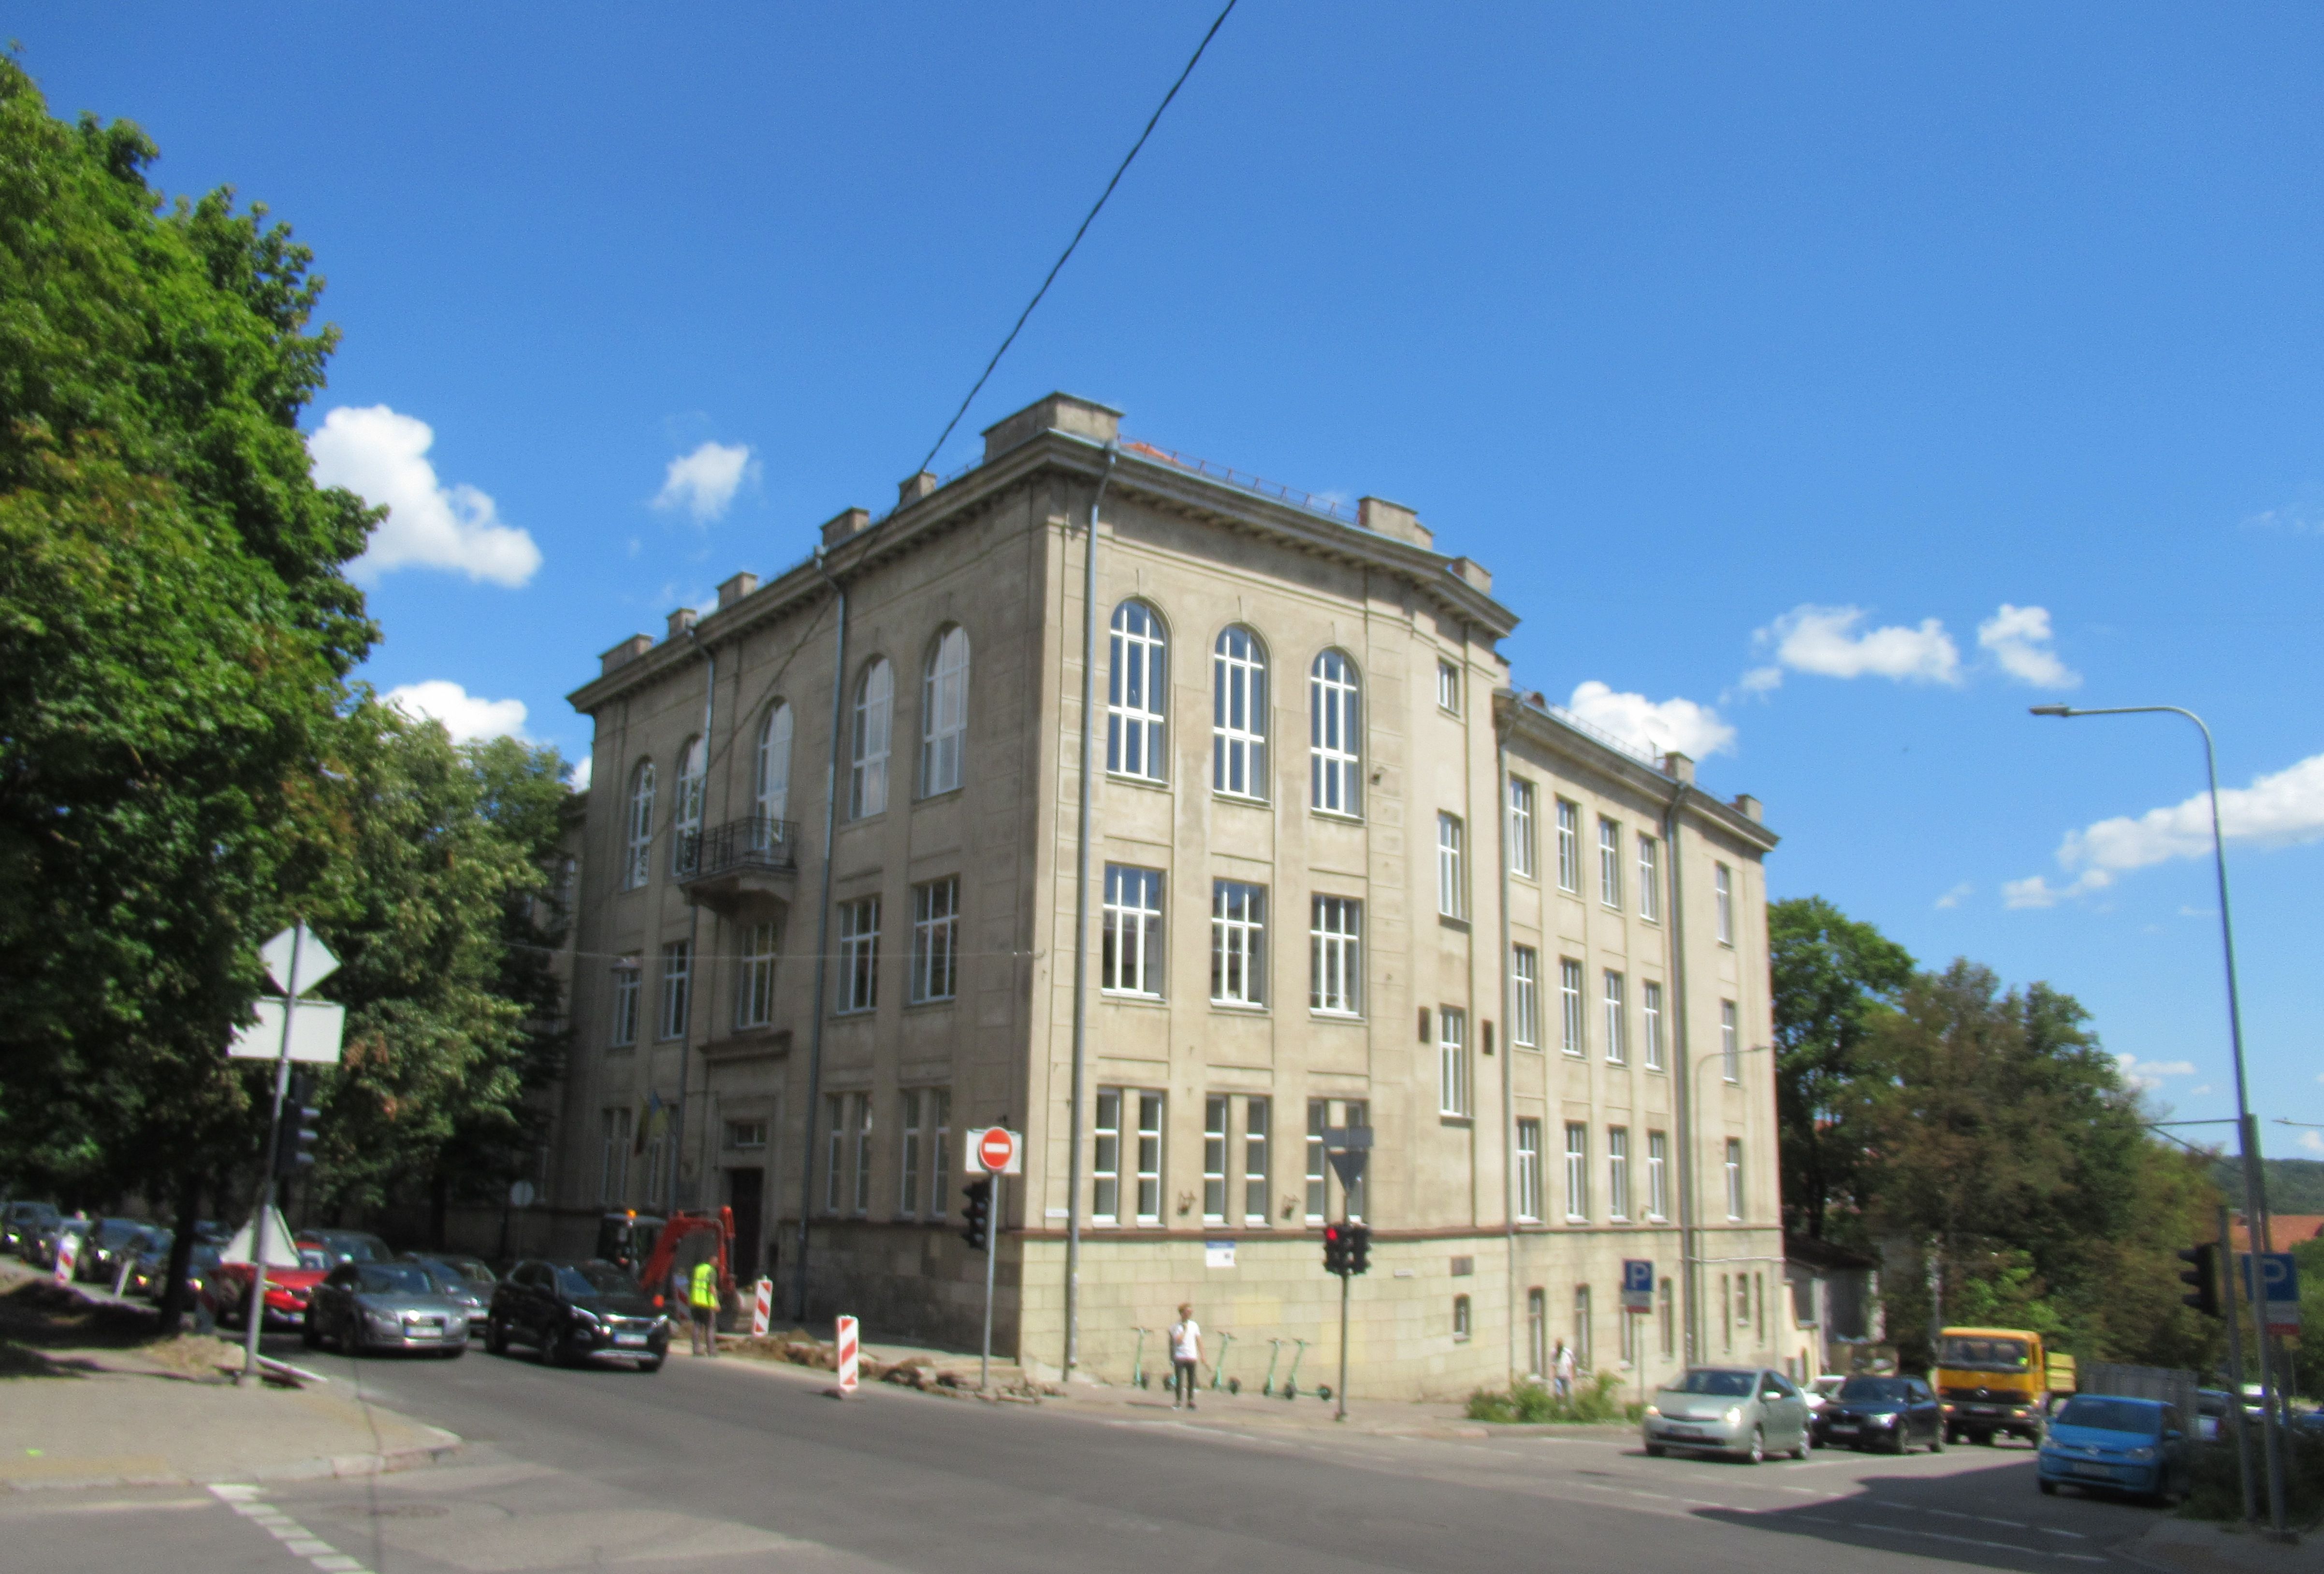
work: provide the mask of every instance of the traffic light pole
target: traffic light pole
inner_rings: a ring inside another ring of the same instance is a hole
[[[2224,1308],[2229,1350],[2229,1378],[2233,1395],[2231,1414],[2236,1434],[2244,1514],[2246,1523],[2256,1524],[2259,1519],[2255,1483],[2243,1390],[2244,1384],[2240,1318],[2236,1289],[2236,1262],[2228,1231],[2228,1210],[2223,1202],[2217,1212],[2220,1254],[2218,1267],[2225,1288]]]
[[[281,1119],[289,1086],[289,1067],[293,1020],[298,1006],[301,954],[308,932],[302,919],[296,925],[286,985],[282,1028],[276,1063],[271,1121],[258,1205],[252,1222],[253,1277],[245,1321],[244,1368],[236,1378],[237,1385],[259,1376],[258,1350],[264,1316],[268,1223],[272,1214],[281,1137]]]
[[[996,1174],[992,1177],[993,1188],[986,1228],[983,1320],[980,1392],[990,1393],[997,1238],[1005,1190],[1005,1175]]]
[[[1334,1422],[1344,1422],[1347,1415],[1347,1391],[1349,1367],[1349,1336],[1351,1292],[1352,1274],[1342,1272],[1340,1318],[1339,1378],[1335,1396],[1336,1404]]]

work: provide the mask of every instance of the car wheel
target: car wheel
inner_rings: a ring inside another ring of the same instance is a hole
[[[441,1357],[446,1359],[457,1359],[466,1353],[466,1345],[456,1345],[440,1352]]]
[[[1665,1457],[1667,1450],[1664,1445],[1653,1443],[1645,1444],[1645,1451],[1649,1458],[1660,1459]]]
[[[506,1330],[503,1323],[497,1319],[490,1319],[487,1322],[484,1336],[484,1342],[487,1352],[495,1356],[505,1356],[509,1348]]]
[[[654,1358],[640,1360],[636,1365],[636,1370],[642,1374],[652,1374],[659,1371],[663,1364],[663,1358]]]
[[[321,1334],[314,1312],[310,1309],[302,1320],[301,1337],[303,1346],[309,1349],[319,1349],[323,1344]]]
[[[1946,1446],[1946,1439],[1941,1429],[1932,1433],[1929,1447],[1931,1454],[1941,1453]]]
[[[2057,1482],[2045,1478],[2039,1481],[2039,1487],[2042,1494],[2047,1496],[2056,1496],[2059,1490]]]
[[[1764,1427],[1755,1426],[1748,1448],[1744,1457],[1747,1463],[1756,1466],[1763,1463],[1766,1458],[1765,1433]]]

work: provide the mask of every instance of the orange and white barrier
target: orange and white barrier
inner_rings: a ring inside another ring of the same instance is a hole
[[[756,1283],[752,1324],[752,1332],[754,1337],[764,1337],[770,1331],[773,1290],[773,1283],[770,1278],[761,1277]]]
[[[836,1319],[836,1363],[839,1392],[843,1397],[854,1393],[859,1384],[860,1344],[858,1318],[844,1314]]]

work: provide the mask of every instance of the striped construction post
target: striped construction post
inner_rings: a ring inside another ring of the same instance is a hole
[[[752,1332],[754,1337],[764,1337],[769,1333],[770,1324],[773,1283],[770,1278],[761,1277],[756,1282],[754,1302],[752,1323]]]
[[[844,1314],[836,1320],[836,1343],[838,1389],[843,1398],[857,1390],[859,1379],[860,1348],[858,1318]]]

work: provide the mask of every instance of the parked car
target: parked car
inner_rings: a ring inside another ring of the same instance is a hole
[[[32,1253],[28,1260],[35,1266],[46,1270],[54,1268],[59,1258],[62,1242],[69,1237],[78,1239],[84,1237],[92,1226],[92,1221],[79,1217],[59,1218],[33,1238]]]
[[[124,1252],[133,1256],[141,1247],[150,1227],[144,1220],[108,1216],[94,1222],[84,1238],[75,1268],[75,1276],[83,1282],[110,1284]]]
[[[1942,1411],[1933,1392],[1925,1382],[1916,1377],[1858,1376],[1848,1378],[1815,1418],[1816,1442],[1829,1446],[1846,1445],[1859,1450],[1873,1447],[1901,1454],[1915,1444],[1923,1444],[1933,1453],[1944,1448]]]
[[[463,1303],[468,1310],[471,1337],[483,1336],[488,1320],[490,1298],[496,1283],[488,1267],[478,1259],[407,1253],[398,1261],[418,1267],[429,1275],[440,1293]]]
[[[40,1232],[57,1223],[61,1216],[54,1205],[46,1201],[11,1201],[0,1214],[0,1250],[29,1259],[33,1243]]]
[[[394,1255],[380,1237],[366,1232],[337,1230],[302,1230],[297,1234],[297,1245],[303,1257],[310,1251],[318,1255],[326,1270],[348,1262],[390,1262]]]
[[[298,1266],[272,1263],[266,1267],[263,1321],[265,1328],[301,1329],[310,1296],[330,1267],[318,1246],[303,1240],[293,1246],[300,1259]],[[248,1262],[221,1262],[209,1284],[210,1299],[219,1321],[246,1328],[254,1272]]]
[[[1643,1411],[1642,1431],[1646,1454],[1660,1458],[1672,1450],[1731,1453],[1757,1465],[1770,1452],[1786,1452],[1804,1460],[1813,1442],[1805,1395],[1783,1374],[1766,1368],[1697,1367],[1659,1391]]]
[[[302,1322],[302,1337],[310,1348],[332,1342],[349,1354],[400,1349],[428,1350],[450,1358],[464,1354],[468,1338],[467,1307],[441,1292],[438,1279],[420,1265],[389,1262],[347,1262],[333,1267],[311,1294]]]
[[[165,1240],[156,1248],[140,1256],[127,1288],[129,1294],[158,1301],[168,1268],[172,1242]],[[190,1247],[187,1272],[189,1285],[198,1298],[217,1270],[220,1258],[220,1247],[198,1240]]]
[[[2200,1388],[2197,1392],[2198,1413],[2197,1428],[2199,1440],[2207,1442],[2218,1441],[2222,1435],[2233,1402],[2233,1395],[2225,1389]]]
[[[1810,1411],[1812,1423],[1814,1417],[1821,1413],[1840,1389],[1849,1379],[1845,1374],[1828,1374],[1816,1377],[1803,1386],[1803,1394]]]
[[[2191,1445],[2175,1407],[2156,1400],[2078,1394],[2052,1417],[2039,1451],[2039,1483],[2042,1493],[2052,1496],[2064,1484],[2123,1492],[2157,1501],[2185,1492],[2191,1474]]]
[[[118,1284],[124,1295],[139,1294],[138,1277],[141,1265],[157,1261],[161,1269],[165,1270],[167,1258],[175,1238],[174,1231],[157,1226],[148,1226],[143,1229],[115,1255],[112,1280]]]
[[[534,1259],[520,1263],[493,1289],[485,1333],[486,1349],[503,1355],[512,1344],[530,1345],[544,1361],[586,1362],[610,1358],[633,1360],[641,1372],[658,1371],[667,1357],[671,1325],[625,1270],[609,1262],[562,1263]]]

